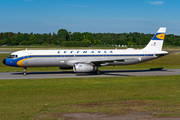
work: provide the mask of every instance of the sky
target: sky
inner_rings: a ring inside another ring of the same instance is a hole
[[[41,33],[39,34],[48,33],[57,33],[59,29],[65,29],[69,32],[80,32],[103,33],[127,33],[131,32],[148,33],[154,34],[161,27],[167,27],[167,34],[171,34],[180,35],[180,0],[0,0],[0,32],[11,32],[18,33],[16,32],[27,33]]]

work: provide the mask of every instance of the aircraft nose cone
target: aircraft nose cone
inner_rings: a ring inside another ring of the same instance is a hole
[[[3,64],[7,65],[6,64],[6,59],[4,59],[3,62]]]

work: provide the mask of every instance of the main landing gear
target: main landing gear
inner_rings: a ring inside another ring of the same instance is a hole
[[[95,75],[100,75],[101,73],[101,71],[99,70],[97,70],[95,71],[94,72]]]
[[[95,66],[95,69],[94,74],[96,75],[100,75],[102,73],[100,72],[102,71],[98,70],[98,66]]]
[[[24,68],[23,74],[24,76],[27,75],[26,71],[27,69],[28,68]]]

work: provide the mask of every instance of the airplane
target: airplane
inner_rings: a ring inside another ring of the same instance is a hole
[[[162,51],[162,48],[164,40],[166,29],[166,27],[160,27],[156,34],[154,36],[150,41],[145,48],[141,49],[137,49],[129,48],[121,50],[115,49],[114,50],[108,49],[103,49],[97,50],[93,49],[85,50],[36,50],[25,50],[13,52],[9,57],[4,59],[3,62],[5,65],[15,67],[20,67],[24,68],[23,75],[26,75],[26,69],[29,67],[58,67],[61,69],[73,69],[73,71],[78,73],[91,72],[95,72],[93,73],[100,76],[101,72],[98,68],[98,67],[107,66],[128,65],[139,63],[151,60],[167,55],[169,53],[166,51]]]

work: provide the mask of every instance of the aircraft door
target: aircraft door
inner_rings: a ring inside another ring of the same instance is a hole
[[[148,55],[146,54],[148,54],[147,51],[143,51],[144,55],[144,56],[142,57],[147,58]]]
[[[107,54],[104,54],[103,57],[104,60],[107,60]]]
[[[24,61],[22,63],[23,65],[28,66],[29,64],[29,58],[28,60],[29,56],[29,55],[28,51],[24,51],[23,54],[24,56],[23,57]]]
[[[23,56],[24,60],[26,58],[28,58],[28,52],[26,50],[24,53],[23,51],[24,58]]]
[[[143,59],[144,60],[146,61],[148,58],[148,52],[147,51],[143,51],[144,54]]]
[[[65,55],[61,55],[60,59],[60,63],[63,64],[65,64],[65,59],[66,59]]]

